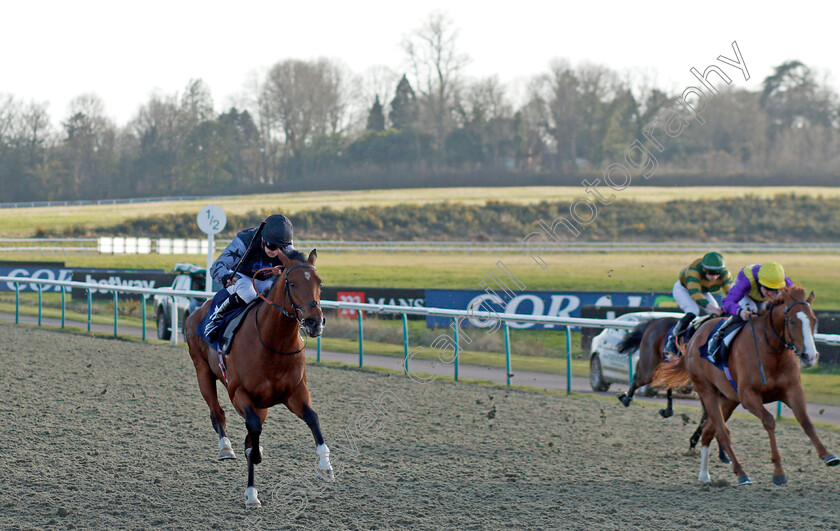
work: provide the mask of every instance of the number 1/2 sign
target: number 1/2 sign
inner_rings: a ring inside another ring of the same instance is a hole
[[[197,223],[200,230],[207,234],[217,234],[226,228],[226,216],[224,212],[220,207],[213,205],[208,205],[201,209],[197,217]]]
[[[224,230],[226,223],[226,216],[224,212],[220,207],[213,205],[208,205],[201,209],[197,216],[197,223],[200,230],[208,235],[208,249],[206,271],[206,276],[205,292],[212,292],[212,279],[210,273],[211,266],[213,262],[213,256],[215,251],[214,240],[214,235]]]

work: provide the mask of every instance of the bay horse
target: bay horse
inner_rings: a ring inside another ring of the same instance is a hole
[[[655,370],[663,360],[663,350],[670,331],[680,319],[672,317],[650,319],[643,321],[626,334],[617,347],[618,352],[630,356],[634,349],[639,348],[639,357],[633,379],[627,392],[617,396],[617,397],[625,407],[629,407],[637,389],[641,387],[652,383]],[[673,416],[672,399],[672,389],[668,388],[666,392],[667,396],[667,405],[665,409],[660,409],[659,413],[664,419]]]
[[[321,282],[314,265],[318,253],[314,249],[304,261],[289,258],[280,252],[281,266],[264,270],[278,276],[267,297],[260,295],[264,300],[249,309],[241,327],[232,340],[229,354],[223,359],[226,370],[221,367],[219,353],[208,345],[196,332],[196,327],[210,308],[210,299],[188,318],[184,326],[190,355],[196,370],[200,391],[210,410],[211,423],[219,438],[219,460],[236,458],[229,440],[225,435],[226,419],[217,396],[216,381],[220,380],[225,385],[233,407],[245,420],[247,431],[244,443],[248,469],[248,484],[245,491],[246,507],[261,507],[254,483],[254,466],[263,460],[259,438],[270,407],[281,403],[308,425],[315,439],[318,462],[318,477],[326,481],[334,480],[328,449],[320,430],[318,416],[312,408],[305,372],[305,342],[298,333],[301,326],[309,337],[320,337],[325,322],[320,304]]]
[[[672,388],[691,381],[709,416],[701,435],[701,454],[699,480],[705,483],[710,482],[708,467],[709,445],[713,436],[730,458],[739,486],[752,483],[734,453],[728,428],[725,423],[739,403],[761,420],[769,438],[774,469],[772,483],[783,486],[787,481],[776,442],[774,417],[762,404],[780,400],[790,408],[817,451],[817,455],[828,466],[840,465],[840,459],[828,452],[818,436],[806,410],[806,400],[800,377],[800,367],[807,368],[815,364],[819,355],[813,338],[817,319],[811,307],[814,297],[813,291],[806,299],[804,290],[798,286],[781,289],[769,303],[769,308],[749,320],[730,343],[728,361],[732,384],[723,371],[701,356],[699,347],[706,343],[714,328],[714,321],[705,322],[687,344],[677,345],[684,355],[673,363],[663,363],[657,370],[653,381]]]
[[[639,357],[636,370],[628,391],[617,396],[618,400],[626,407],[630,407],[635,391],[644,385],[652,385],[656,370],[663,361],[663,354],[668,335],[680,319],[672,317],[651,318],[640,323],[627,334],[617,346],[617,351],[629,356],[636,347],[639,351]],[[699,441],[707,415],[704,409],[702,416],[695,431],[689,439],[689,448],[693,449]],[[665,409],[660,409],[659,413],[664,419],[673,416],[673,407],[672,388],[668,387],[666,391],[667,405]],[[726,464],[730,462],[722,448],[719,448],[719,460]]]

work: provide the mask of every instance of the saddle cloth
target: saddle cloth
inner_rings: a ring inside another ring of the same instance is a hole
[[[248,305],[234,308],[222,314],[222,320],[219,324],[219,327],[222,331],[217,340],[213,342],[209,341],[204,332],[213,314],[213,309],[222,304],[231,295],[224,289],[218,292],[214,297],[210,308],[197,326],[196,333],[213,348],[223,354],[228,354],[234,335],[240,326],[248,310],[257,304],[261,300],[258,298],[252,301]]]
[[[737,386],[732,376],[728,366],[728,349],[724,344],[724,338],[721,338],[720,345],[717,353],[709,353],[707,343],[700,346],[699,349],[700,356],[710,362],[721,371],[723,371],[728,380],[737,393]],[[722,327],[726,320],[724,319],[715,324],[709,338],[716,333]]]

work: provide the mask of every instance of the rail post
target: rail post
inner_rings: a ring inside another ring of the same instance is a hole
[[[65,313],[66,291],[66,286],[61,285],[61,328],[65,328]]]
[[[407,314],[403,313],[402,315],[403,333],[404,359],[404,373],[408,376],[408,362],[409,344],[408,331],[407,318]]]
[[[92,305],[92,296],[90,288],[86,288],[87,310],[87,332],[90,333],[91,331],[91,327]]]
[[[632,354],[628,356],[628,385],[632,385],[633,379],[633,358]]]
[[[146,342],[146,309],[148,294],[144,293],[142,295],[142,323],[141,327],[142,331],[142,341]]]
[[[454,380],[458,382],[459,376],[459,349],[458,326],[458,318],[454,316],[453,321],[454,322],[453,329],[454,353]]]
[[[318,336],[316,342],[316,362],[320,363],[321,355],[321,336]]]
[[[15,323],[19,325],[19,310],[20,304],[19,306],[20,292],[20,284],[16,282],[15,283]]]
[[[571,363],[571,330],[569,326],[565,326],[565,335],[566,357],[566,362],[567,368],[566,372],[567,382],[567,394],[571,393],[572,372]]]
[[[118,291],[114,289],[113,294],[114,316],[114,337],[116,338],[118,335]]]
[[[172,345],[177,345],[177,326],[178,320],[177,313],[176,300],[175,295],[171,296],[170,317],[170,326],[171,332],[170,337],[170,341]]]
[[[510,348],[509,327],[507,322],[505,321],[503,326],[504,334],[505,349],[506,361],[506,376],[507,386],[511,386],[511,359]]]
[[[41,326],[42,322],[42,294],[43,286],[40,284],[38,284],[38,326]]]
[[[363,326],[362,319],[363,319],[361,310],[357,310],[358,327],[359,345],[359,367],[363,367],[363,351],[364,353],[363,344]]]

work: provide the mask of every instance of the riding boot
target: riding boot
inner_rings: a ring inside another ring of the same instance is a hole
[[[209,342],[215,342],[221,332],[219,326],[223,318],[224,314],[232,310],[245,304],[245,301],[239,297],[235,292],[216,308],[212,316],[205,327],[205,336]]]
[[[677,340],[687,329],[690,322],[697,316],[690,312],[685,314],[675,326],[674,328],[674,332],[668,336],[666,343],[663,349],[663,353],[676,357],[680,355],[677,348]]]
[[[745,322],[739,315],[734,315],[728,317],[722,326],[712,336],[709,340],[707,346],[707,351],[713,358],[718,359],[723,352],[723,348],[724,338],[736,328]]]
[[[679,355],[676,347],[676,343],[675,334],[673,333],[668,335],[665,346],[663,348],[663,353],[665,356],[678,357]]]
[[[697,316],[696,314],[689,312],[683,316],[677,324],[675,328],[675,334],[678,338],[682,333],[683,334],[687,331],[690,324]]]

